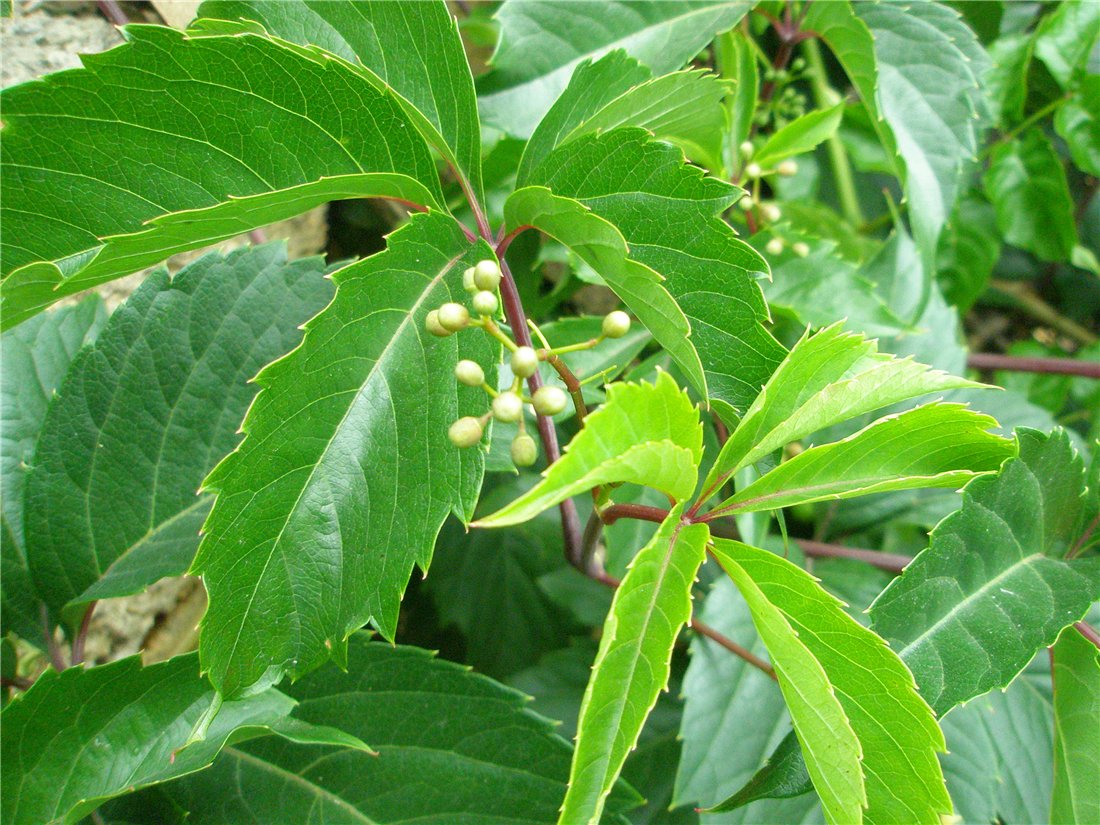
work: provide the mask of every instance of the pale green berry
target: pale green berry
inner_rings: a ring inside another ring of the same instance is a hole
[[[753,142],[746,140],[740,144],[739,150],[743,158],[747,159],[752,156],[754,149]]]
[[[564,391],[557,387],[548,385],[539,388],[533,396],[532,400],[535,411],[540,415],[551,416],[559,414],[567,407],[568,397]]]
[[[780,208],[774,204],[768,203],[761,206],[761,214],[765,221],[774,223],[779,220],[782,216]]]
[[[479,364],[471,360],[461,360],[455,365],[454,373],[458,381],[464,385],[474,387],[481,386],[485,380],[484,372]]]
[[[480,315],[494,315],[498,307],[498,301],[495,293],[487,290],[477,291],[472,300],[472,304],[475,311]]]
[[[798,166],[796,162],[792,160],[785,160],[780,163],[777,168],[778,175],[789,177],[794,176],[798,170]]]
[[[529,435],[525,433],[520,433],[513,440],[511,446],[511,456],[514,464],[520,467],[527,467],[533,465],[537,459],[538,455],[538,448],[534,439]]]
[[[438,311],[438,322],[443,328],[452,332],[456,332],[463,329],[468,326],[470,318],[469,313],[465,306],[457,303],[449,302],[442,305]]]
[[[748,178],[753,179],[761,177],[762,173],[762,169],[760,165],[756,163],[749,163],[745,168],[745,174]]]
[[[534,349],[528,346],[521,346],[511,355],[511,367],[513,374],[521,378],[526,378],[532,375],[537,371],[539,363],[538,357]]]
[[[438,310],[431,310],[425,318],[425,327],[428,332],[438,337],[446,337],[452,334],[451,330],[444,328],[439,319],[439,314]]]
[[[474,281],[474,267],[469,267],[463,271],[463,288],[469,293],[473,293],[477,291],[477,287]]]
[[[798,257],[805,257],[809,254],[810,250],[809,246],[805,243],[799,242],[792,245],[792,250]]]
[[[776,256],[782,253],[784,246],[782,239],[778,238],[772,238],[766,245],[766,250],[769,255]]]
[[[608,338],[620,338],[626,335],[630,331],[631,320],[628,314],[620,310],[616,310],[607,314],[603,319],[601,329],[604,336]]]
[[[478,289],[482,290],[495,291],[499,285],[502,277],[499,264],[493,260],[486,259],[478,262],[474,269],[474,282]]]
[[[457,419],[449,428],[448,437],[455,446],[462,448],[471,447],[478,443],[483,438],[483,426],[477,417],[468,416]]]
[[[738,204],[741,209],[746,212],[751,211],[754,207],[755,203],[752,197],[748,195],[741,198]]]
[[[492,400],[492,413],[495,419],[504,423],[509,423],[519,421],[523,413],[523,402],[519,395],[514,392],[505,391]]]

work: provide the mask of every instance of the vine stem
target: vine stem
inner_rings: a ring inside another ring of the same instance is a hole
[[[1046,357],[1022,357],[1007,355],[979,353],[971,353],[966,360],[969,367],[981,370],[999,370],[1087,377],[1100,380],[1100,364],[1064,358]]]
[[[84,658],[85,645],[91,622],[97,603],[94,599],[89,604],[85,612],[77,634],[73,641],[71,659],[71,664],[74,666],[81,664]]]
[[[1100,634],[1091,625],[1081,620],[1073,625],[1076,630],[1087,640],[1100,649]]]
[[[1023,284],[1011,281],[993,280],[991,286],[1009,295],[1019,303],[1019,308],[1035,319],[1054,328],[1059,332],[1083,345],[1090,345],[1100,340],[1095,334],[1081,325],[1063,316],[1055,309],[1043,300],[1030,288]]]
[[[49,658],[54,669],[59,673],[65,669],[65,665],[61,651],[49,620],[49,611],[44,603],[40,607],[40,617]]]

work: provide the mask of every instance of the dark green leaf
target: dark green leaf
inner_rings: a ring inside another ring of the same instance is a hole
[[[793,735],[786,736],[758,772],[734,795],[706,811],[714,813],[737,809],[759,799],[776,798],[782,799],[800,796],[813,790],[813,784],[807,771],[797,737]]]
[[[211,597],[199,648],[213,684],[229,697],[276,682],[284,673],[303,674],[335,654],[341,660],[347,635],[370,620],[392,640],[400,600],[414,563],[426,569],[438,530],[448,513],[469,520],[480,488],[484,458],[481,450],[458,450],[446,440],[447,427],[460,415],[481,415],[486,405],[481,389],[456,386],[452,369],[458,358],[473,358],[490,373],[495,353],[484,335],[467,333],[440,340],[424,332],[427,311],[447,301],[466,299],[461,272],[492,253],[485,244],[471,244],[453,218],[435,212],[416,216],[389,238],[389,249],[332,275],[339,289],[331,305],[308,323],[302,345],[261,372],[256,380],[261,389],[244,422],[245,440],[209,475],[204,488],[218,492],[193,569],[202,575]]]
[[[889,586],[870,609],[875,631],[888,639],[912,671],[923,695],[940,716],[961,702],[1010,683],[1040,648],[1054,643],[1063,627],[1081,618],[1100,587],[1100,557],[1067,559],[1082,495],[1083,464],[1062,431],[1050,436],[1023,429],[1018,435],[1021,453],[996,475],[976,479],[964,489],[962,508],[944,520],[932,533],[930,545]]]
[[[81,347],[94,340],[107,318],[102,301],[93,296],[77,304],[60,308],[3,335],[0,341],[0,422],[0,563],[2,570],[0,621],[5,632],[13,631],[28,640],[37,640],[43,631],[38,598],[31,580],[26,559],[24,527],[24,490],[36,443],[53,396]]]
[[[1052,651],[1053,663],[1055,730],[1054,755],[1054,786],[1050,821],[1072,825],[1100,822],[1100,785],[1095,781],[1100,774],[1100,727],[1095,723],[1100,716],[1100,652],[1074,627],[1066,629]]]
[[[972,306],[984,291],[1001,251],[1001,241],[997,230],[995,209],[976,191],[970,190],[958,201],[951,219],[941,236],[937,258],[937,278],[945,296],[952,305],[964,312]]]
[[[369,749],[356,737],[332,728],[318,727],[289,717],[297,702],[273,689],[243,700],[224,703],[202,740],[184,747],[194,727],[214,701],[214,692],[199,675],[197,655],[188,654],[142,669],[140,655],[88,670],[73,667],[60,674],[48,669],[27,693],[3,710],[0,738],[4,766],[0,809],[7,824],[75,823],[110,798],[202,770],[228,745],[271,733],[281,734],[292,748],[304,744],[338,746],[364,757]]]
[[[667,689],[672,649],[681,627],[691,618],[691,586],[703,558],[709,532],[704,524],[685,525],[681,520],[682,505],[673,508],[648,546],[640,551],[615,594],[580,712],[576,746],[570,774],[569,788],[561,809],[560,824],[599,823],[607,796],[613,788],[629,752],[635,747],[643,726],[662,689]]]
[[[765,261],[736,235],[720,215],[740,194],[740,190],[685,163],[674,147],[654,141],[639,129],[622,129],[578,139],[554,151],[532,175],[531,184],[547,186],[553,193],[573,198],[616,227],[628,244],[629,257],[665,277],[664,284],[692,326],[688,343],[697,352],[706,374],[705,389],[719,411],[732,421],[735,412],[745,408],[782,358],[783,350],[764,326],[769,314],[755,278],[768,271]],[[665,336],[651,327],[654,337],[674,353]],[[623,297],[640,318],[649,325],[641,310]]]
[[[331,668],[304,678],[287,691],[299,701],[297,716],[314,724],[336,724],[368,742],[379,752],[377,757],[351,751],[327,752],[312,748],[286,747],[271,738],[228,749],[210,770],[162,787],[176,807],[188,812],[188,825],[221,825],[238,822],[438,823],[442,825],[549,825],[555,822],[565,789],[571,750],[545,718],[529,711],[524,695],[419,649],[368,642],[363,633],[351,639],[347,674]],[[620,812],[638,802],[637,796],[621,785],[610,795],[607,819],[615,825],[626,823]]]
[[[392,93],[375,88],[361,69],[324,53],[276,42],[256,34],[187,37],[170,29],[143,26],[127,28],[128,44],[85,59],[85,67],[5,90],[3,145],[3,324],[10,327],[64,296],[157,263],[175,252],[202,246],[337,198],[382,195],[431,206],[444,202],[429,149]],[[111,146],[111,152],[88,152],[88,146]]]
[[[1047,261],[1067,261],[1077,240],[1074,218],[1074,206],[1069,190],[1064,167],[1053,146],[1040,129],[1032,128],[1010,142],[997,144],[992,152],[990,165],[983,178],[986,191],[996,210],[997,226],[1007,242],[1026,250]]]
[[[172,277],[163,269],[153,275],[115,312],[97,342],[77,357],[46,419],[27,484],[28,562],[39,593],[55,615],[93,600],[136,593],[163,576],[182,574],[191,563],[212,497],[195,495],[207,473],[239,443],[238,427],[256,391],[248,382],[263,366],[293,348],[300,338],[299,326],[326,304],[332,293],[318,258],[288,264],[285,244],[275,243],[222,255],[208,254]]]
[[[1065,140],[1075,164],[1083,171],[1094,176],[1100,176],[1100,75],[1092,74],[1083,78],[1078,89],[1058,110],[1054,118],[1054,125],[1059,135]]]
[[[679,69],[707,45],[715,34],[733,27],[753,4],[744,0],[668,0],[642,3],[614,0],[598,4],[580,3],[557,4],[527,0],[511,0],[502,5],[496,16],[501,30],[500,41],[492,59],[494,71],[478,81],[479,105],[485,123],[526,139],[568,83],[575,67],[586,59],[593,59],[620,47],[660,75]]]
[[[199,8],[198,16],[259,21],[269,33],[304,46],[318,46],[353,64],[360,64],[376,76],[378,87],[388,86],[408,104],[411,119],[427,140],[470,184],[477,197],[482,198],[480,133],[473,82],[456,23],[442,0],[427,0],[413,4],[397,2],[289,0],[273,3],[260,0],[208,0]]]

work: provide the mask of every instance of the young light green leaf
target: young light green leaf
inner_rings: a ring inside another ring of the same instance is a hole
[[[740,146],[751,135],[759,90],[759,83],[755,45],[746,33],[738,28],[734,28],[716,38],[714,46],[716,66],[721,76],[733,84],[733,92],[727,97],[727,108],[729,116],[729,127],[724,159],[724,177],[741,168],[745,160],[740,155]]]
[[[700,70],[681,71],[653,79],[648,69],[619,49],[592,63],[585,61],[576,68],[568,86],[539,125],[526,146],[517,175],[517,186],[525,185],[531,173],[554,148],[584,135],[625,126],[645,128],[658,138],[676,143],[693,159],[713,168],[720,162],[720,144],[726,128],[726,116],[722,102],[728,90],[721,80]]]
[[[860,825],[868,801],[861,765],[863,754],[860,742],[823,667],[778,607],[772,603],[749,574],[732,556],[740,548],[730,548],[723,542],[715,554],[748,603],[756,627],[766,645],[797,734],[806,767],[818,791],[827,822]],[[745,803],[731,799],[717,806],[717,810],[727,810]]]
[[[749,408],[723,448],[705,483],[705,488],[712,493],[738,470],[753,463],[773,451],[823,428],[895,403],[929,393],[956,388],[981,386],[965,379],[949,375],[907,358],[901,359],[877,351],[876,342],[843,330],[839,322],[812,335],[807,332],[779,366]]]
[[[504,209],[506,224],[510,230],[525,226],[534,227],[565,244],[602,276],[608,284],[675,360],[694,386],[705,393],[706,381],[699,355],[689,339],[691,327],[684,313],[667,290],[659,274],[643,264],[630,258],[626,240],[617,228],[576,200],[559,196],[541,185],[518,189],[506,201]]]
[[[1095,49],[1100,36],[1100,7],[1089,0],[1066,0],[1043,18],[1035,34],[1035,54],[1047,67],[1051,74],[1065,90],[1070,88],[1078,76],[1086,73],[1090,53]]]
[[[559,825],[599,824],[606,800],[662,689],[667,689],[673,645],[682,626],[691,619],[691,589],[710,534],[706,526],[681,522],[682,505],[673,508],[650,543],[638,553],[614,597],[582,705],[568,791],[560,813]]]
[[[429,206],[444,202],[431,152],[392,93],[374,87],[362,70],[335,57],[254,34],[189,37],[170,29],[143,26],[127,28],[128,44],[85,59],[85,67],[5,90],[3,145],[3,325],[12,326],[60,298],[148,266],[180,250],[198,247],[268,221],[286,196],[300,212],[334,197],[383,195]],[[334,194],[325,179],[341,175],[346,191]],[[89,145],[112,145],[118,149],[110,154],[85,152]],[[361,112],[362,116],[345,118],[346,110]],[[130,82],[133,75],[145,78],[143,85]],[[320,94],[330,105],[314,106]]]
[[[1083,171],[1094,176],[1100,176],[1100,75],[1092,74],[1083,78],[1075,94],[1058,109],[1054,118],[1055,129],[1064,140],[1076,165]]]
[[[137,592],[161,577],[182,574],[191,563],[212,497],[195,495],[207,473],[240,441],[237,429],[256,391],[248,382],[266,363],[286,353],[300,340],[299,326],[328,302],[332,293],[318,257],[289,263],[283,242],[221,254],[208,254],[171,277],[164,268],[151,276],[114,314],[96,343],[78,355],[45,420],[26,487],[27,556],[38,593],[57,617],[65,607]]]
[[[717,410],[730,422],[750,403],[785,353],[764,325],[770,317],[756,278],[768,270],[763,258],[739,238],[720,216],[742,191],[689,165],[674,147],[655,141],[641,129],[623,129],[582,137],[556,149],[532,175],[531,182],[576,200],[616,227],[627,243],[629,257],[665,277],[663,283],[691,324],[691,338],[676,343],[694,348],[706,373],[706,383],[695,387],[708,395]],[[653,329],[656,339],[669,346]]]
[[[931,403],[879,420],[841,441],[813,447],[790,459],[721,503],[712,511],[712,515],[775,509],[811,502],[844,499],[878,492],[935,487],[958,488],[979,474],[996,471],[1003,461],[1015,454],[1014,442],[988,431],[997,424],[993,418],[954,403]]]
[[[565,88],[577,64],[621,47],[659,75],[680,69],[719,32],[732,28],[753,5],[745,0],[677,0],[637,4],[620,0],[598,4],[572,3],[564,5],[518,0],[503,3],[496,16],[500,29],[500,39],[492,60],[494,71],[478,80],[479,106],[485,123],[526,139]]]
[[[358,1],[337,3],[300,0],[272,3],[255,0],[206,0],[197,12],[200,17],[258,21],[271,34],[306,47],[319,47],[365,69],[373,76],[379,89],[392,89],[426,139],[470,185],[477,198],[482,199],[480,132],[472,77],[455,20],[442,0],[415,3]]]
[[[295,715],[313,724],[337,725],[372,745],[380,755],[351,752],[332,753],[313,748],[288,747],[270,738],[228,748],[209,770],[159,788],[175,809],[189,813],[186,822],[198,825],[223,825],[227,822],[407,823],[411,821],[445,823],[499,823],[503,825],[553,824],[566,789],[571,749],[545,717],[532,713],[525,695],[421,649],[370,642],[366,634],[357,634],[350,640],[347,672],[329,668],[301,679],[286,691],[299,702]],[[609,798],[607,820],[613,825],[628,825],[621,811],[638,803],[637,795],[619,783]]]
[[[844,112],[844,104],[840,103],[830,108],[814,110],[794,120],[772,134],[753,157],[753,161],[766,169],[787,158],[809,152],[833,135],[839,126]]]
[[[586,417],[585,425],[565,449],[564,455],[544,472],[542,480],[526,493],[505,507],[473,523],[474,527],[501,527],[521,523],[568,498],[602,484],[629,482],[657,489],[678,500],[685,500],[695,489],[703,435],[698,410],[667,372],[660,372],[654,384],[615,383],[608,387],[608,400],[600,409]]]
[[[1072,825],[1100,822],[1100,787],[1095,779],[1100,775],[1100,727],[1095,723],[1100,716],[1100,652],[1074,627],[1066,628],[1052,650],[1055,724],[1054,759],[1054,782],[1050,821]]]
[[[99,297],[93,296],[76,304],[57,309],[4,334],[0,343],[0,512],[0,623],[5,633],[13,631],[27,640],[38,640],[42,631],[39,597],[30,578],[25,549],[24,512],[24,491],[36,443],[54,393],[65,377],[73,360],[81,348],[95,339],[108,317]]]
[[[995,208],[998,227],[1007,242],[1026,250],[1047,261],[1066,261],[1078,241],[1074,218],[1074,205],[1069,190],[1064,167],[1049,139],[1036,127],[1009,142],[997,144],[993,150],[989,167],[983,178],[986,191]]]
[[[370,620],[392,640],[401,596],[414,563],[426,569],[438,529],[450,512],[469,520],[480,488],[484,456],[482,450],[459,450],[445,440],[448,427],[458,416],[482,414],[486,400],[480,388],[456,385],[452,369],[459,358],[474,359],[490,374],[495,353],[484,335],[463,334],[440,340],[424,330],[426,313],[445,302],[468,298],[462,286],[462,270],[493,254],[485,244],[471,244],[452,217],[436,212],[416,216],[390,236],[388,250],[334,273],[337,295],[327,309],[309,322],[301,346],[263,370],[255,380],[261,388],[244,422],[245,441],[213,470],[203,486],[218,493],[192,570],[202,574],[211,599],[199,645],[204,665],[216,687],[228,697],[275,682],[285,673],[301,675],[334,655],[341,659],[347,635]],[[397,505],[401,501],[417,503],[411,510]]]
[[[976,479],[963,490],[963,506],[934,528],[930,544],[881,595],[870,609],[874,629],[891,643],[913,672],[924,697],[940,715],[962,702],[1010,683],[1040,648],[1054,643],[1062,628],[1081,618],[1095,598],[1100,581],[1100,558],[1068,558],[1076,518],[1081,505],[1083,465],[1063,431],[1048,436],[1026,428],[1018,431],[1019,457],[1007,462],[997,475]]]
[[[710,548],[727,572],[738,565],[764,596],[785,617],[799,639],[820,662],[859,741],[863,754],[862,768],[868,804],[862,819],[868,823],[941,823],[940,816],[952,812],[936,753],[945,749],[943,736],[928,705],[918,696],[911,673],[882,639],[845,614],[839,601],[822,589],[809,574],[777,555],[733,541],[716,539]]]
[[[213,701],[213,691],[199,675],[197,655],[187,654],[142,669],[140,655],[91,669],[71,668],[60,674],[48,669],[26,694],[6,707],[0,719],[0,746],[3,762],[1,811],[6,824],[76,823],[109,799],[206,768],[225,747],[233,743],[275,733],[295,743],[351,748],[362,755],[370,749],[356,737],[332,728],[318,727],[290,716],[297,702],[274,689],[239,701],[224,703],[203,740],[184,748],[192,729]]]

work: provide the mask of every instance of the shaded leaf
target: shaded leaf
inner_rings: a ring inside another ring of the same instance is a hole
[[[4,326],[12,326],[60,298],[161,261],[175,252],[195,248],[339,197],[384,195],[430,206],[443,202],[438,177],[428,148],[393,95],[375,88],[360,69],[318,51],[280,44],[257,34],[187,37],[171,29],[141,25],[125,30],[129,42],[108,52],[84,58],[86,67],[4,90],[3,277]],[[90,153],[86,146],[116,146],[116,152]],[[331,177],[339,177],[343,191],[335,191]],[[345,111],[356,110],[361,116],[346,118]]]
[[[1073,206],[1063,165],[1051,143],[1039,129],[1032,128],[1010,142],[997,144],[993,150],[989,167],[983,178],[986,191],[996,210],[997,226],[1007,242],[1026,250],[1047,261],[1066,261],[1077,242]]]
[[[943,737],[928,706],[918,694],[911,673],[881,638],[845,614],[839,601],[824,591],[809,574],[774,553],[719,538],[712,543],[712,551],[728,572],[738,564],[770,603],[783,614],[799,638],[821,664],[860,742],[867,806],[862,818],[869,823],[917,822],[940,823],[940,815],[952,812],[935,752],[945,750]]]
[[[460,450],[446,441],[447,428],[458,416],[483,413],[485,400],[481,389],[456,386],[452,367],[459,358],[473,358],[490,373],[495,351],[484,335],[466,334],[440,340],[424,331],[427,311],[449,300],[464,300],[462,270],[492,253],[484,243],[470,244],[454,219],[436,212],[416,216],[390,236],[388,250],[334,273],[338,293],[329,307],[306,325],[300,347],[264,369],[255,380],[261,388],[243,424],[245,439],[207,478],[204,489],[218,492],[192,570],[202,574],[211,599],[199,645],[204,665],[216,687],[229,697],[276,682],[285,673],[300,675],[342,652],[347,635],[370,620],[392,640],[400,599],[414,564],[426,569],[438,530],[449,512],[469,520],[480,488],[484,457],[482,450]]]
[[[994,471],[1015,452],[1014,442],[989,432],[996,420],[958,404],[932,403],[877,421],[846,439],[810,448],[782,464],[718,505],[712,513],[750,512],[897,490],[931,487],[957,488],[977,475]]]
[[[984,292],[1001,251],[1001,241],[997,230],[995,209],[978,192],[970,190],[957,202],[951,220],[941,235],[937,259],[937,279],[948,301],[963,312],[969,309]]]
[[[609,133],[581,138],[555,150],[532,175],[531,182],[576,200],[616,227],[626,242],[630,260],[639,262],[664,277],[663,284],[691,325],[689,341],[675,340],[677,346],[689,345],[697,353],[706,375],[705,383],[694,381],[696,388],[709,396],[717,408],[729,421],[750,402],[783,356],[783,349],[765,328],[769,315],[756,278],[767,271],[767,264],[751,247],[739,239],[720,215],[742,191],[683,162],[681,153],[636,129],[619,129]],[[676,355],[666,335],[662,334],[623,296],[660,343]],[[681,356],[677,359],[681,366],[695,366]]]
[[[963,490],[963,507],[940,523],[931,534],[931,543],[881,595],[871,607],[872,627],[892,644],[914,674],[923,696],[941,716],[957,704],[1010,683],[1041,647],[1053,644],[1063,627],[1081,618],[1096,595],[1100,579],[1100,558],[1066,559],[1081,502],[1083,465],[1062,431],[1049,436],[1028,429],[1018,432],[1019,457],[1009,461],[997,475],[976,479]]]
[[[494,71],[478,80],[479,107],[485,123],[526,139],[566,86],[575,67],[586,59],[596,58],[619,47],[660,75],[680,69],[719,32],[732,28],[753,4],[744,0],[686,0],[638,3],[617,0],[596,5],[584,3],[555,4],[528,0],[511,0],[503,4],[495,16],[500,27],[500,40],[491,61]]]
[[[75,823],[110,798],[199,771],[211,763],[225,746],[271,733],[281,734],[292,747],[304,744],[346,747],[363,756],[370,749],[354,736],[332,728],[318,727],[290,717],[297,702],[274,689],[243,700],[224,703],[203,739],[184,748],[192,729],[214,701],[213,691],[199,676],[197,655],[188,654],[142,669],[139,655],[92,669],[72,668],[60,673],[48,669],[27,693],[9,705],[2,714],[3,801],[0,805],[6,823],[34,825],[45,823]]]
[[[4,334],[0,342],[0,422],[0,563],[2,570],[0,577],[0,619],[4,632],[13,631],[26,639],[37,640],[42,632],[39,599],[31,580],[26,559],[24,527],[24,491],[36,443],[54,393],[65,377],[73,360],[81,348],[95,339],[107,318],[103,302],[93,295],[79,303],[57,309]]]
[[[1095,724],[1100,715],[1100,654],[1095,646],[1084,638],[1075,627],[1065,629],[1052,651],[1053,666],[1055,730],[1054,753],[1054,783],[1050,822],[1084,824],[1100,821],[1100,791],[1095,780],[1100,774],[1100,728]]]
[[[650,543],[639,552],[615,594],[581,709],[569,786],[558,822],[562,824],[599,823],[604,804],[662,689],[667,689],[672,651],[677,635],[691,615],[691,587],[702,560],[709,532],[704,524],[685,525],[680,519],[682,506],[674,507]]]
[[[1064,139],[1075,164],[1083,171],[1094,176],[1100,176],[1100,101],[1100,75],[1092,74],[1083,78],[1078,89],[1057,111],[1054,118],[1054,126],[1060,136]]]
[[[263,366],[292,348],[300,339],[299,325],[324,306],[332,293],[317,257],[288,264],[285,245],[280,242],[221,255],[209,253],[173,276],[163,269],[149,277],[112,316],[99,339],[77,357],[44,423],[27,486],[28,561],[39,593],[55,615],[93,600],[136,593],[163,576],[182,574],[191,563],[212,497],[195,495],[206,474],[239,443],[238,427],[256,391],[248,382]]]
[[[702,453],[702,429],[697,408],[666,372],[660,372],[654,384],[619,383],[608,386],[608,403],[585,418],[585,425],[565,449],[564,456],[544,471],[542,480],[526,493],[505,507],[472,523],[476,527],[500,527],[521,523],[566,499],[599,485],[628,482],[658,489],[678,500],[684,500],[693,493],[697,480],[697,469]]]
[[[761,799],[782,799],[795,797],[811,792],[813,785],[797,737],[790,735],[785,737],[763,766],[737,793],[706,811],[712,813],[734,810]],[[845,718],[842,725],[850,730]]]

